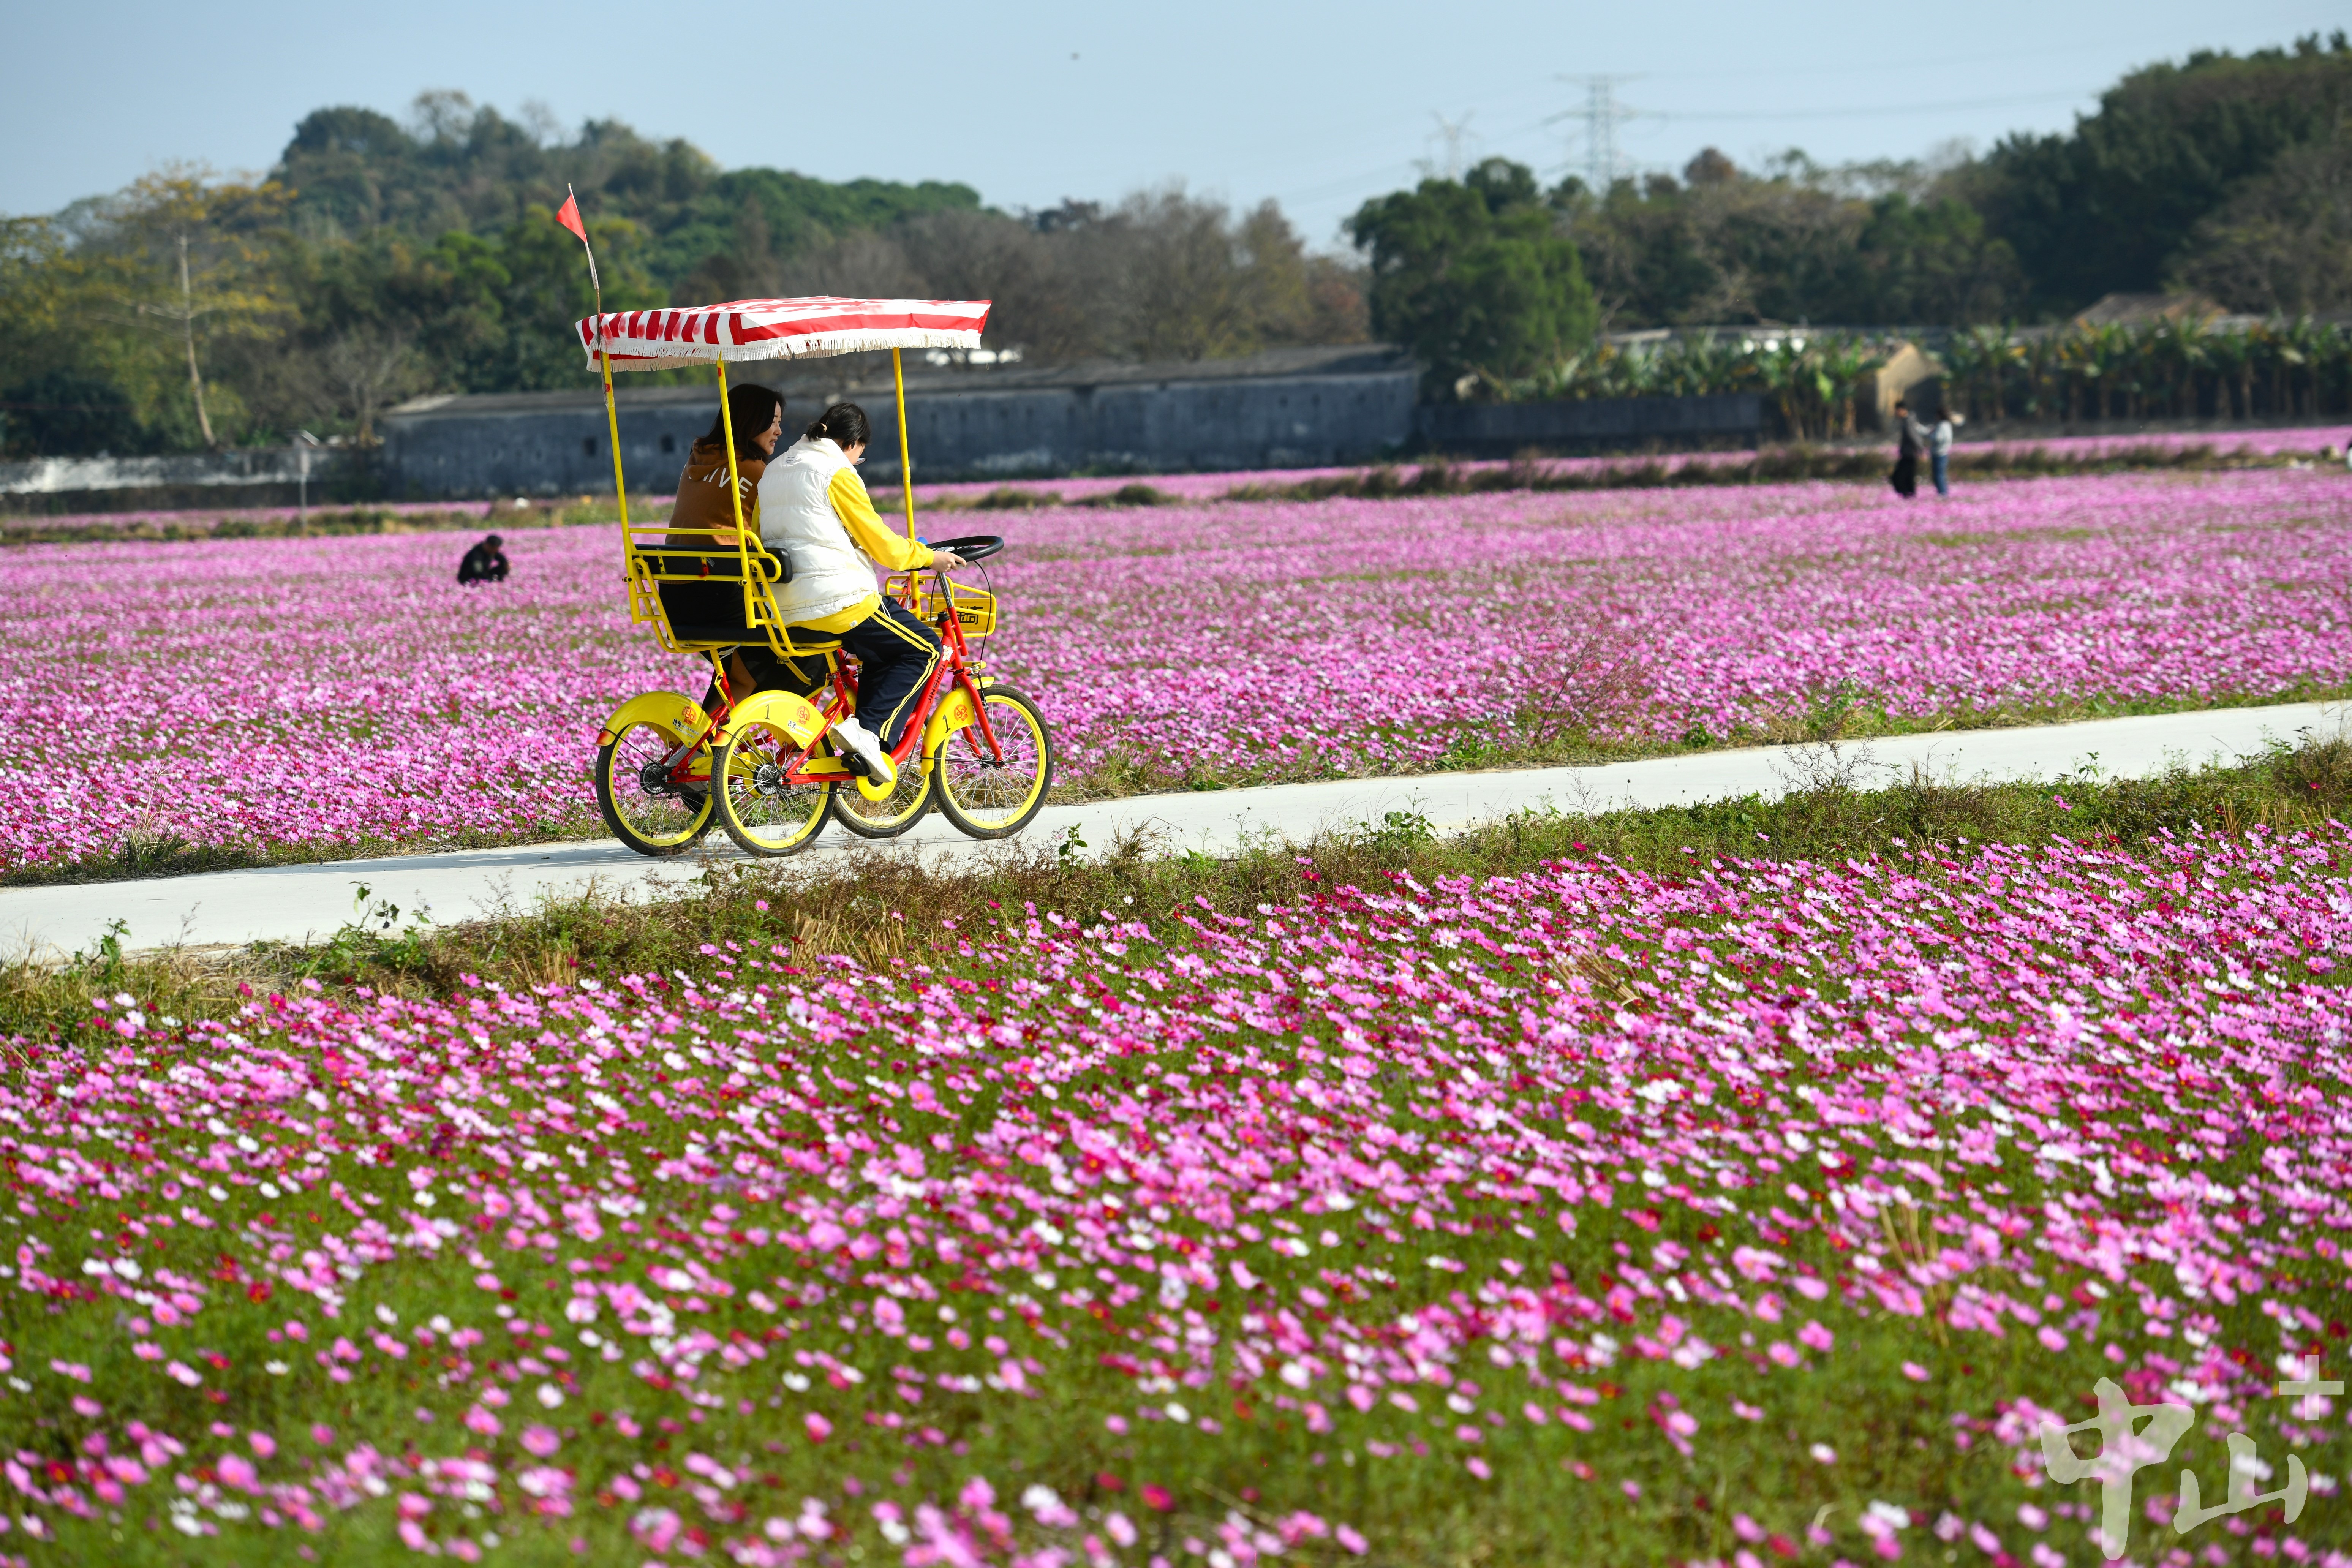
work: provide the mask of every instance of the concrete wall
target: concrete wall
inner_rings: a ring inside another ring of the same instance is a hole
[[[1764,410],[1758,394],[1482,405],[1429,405],[1418,409],[1417,433],[1423,444],[1432,449],[1466,458],[1507,458],[1531,449],[1550,454],[1690,446],[1696,444],[1755,444],[1763,433]]]
[[[918,476],[932,479],[1066,474],[1076,471],[1171,472],[1318,467],[1372,460],[1401,449],[1412,437],[1414,391],[1411,373],[1076,385],[909,401],[908,435]],[[895,479],[898,467],[895,415],[887,406],[868,409],[875,417],[877,456],[867,466],[879,479]]]
[[[1417,369],[1401,353],[1379,345],[1282,351],[1213,364],[1074,366],[1045,370],[912,367],[908,376],[910,444],[918,479],[948,480],[1106,472],[1211,471],[1347,465],[1433,450],[1467,457],[1753,442],[1763,425],[1756,395],[1510,405],[1415,406]],[[388,412],[380,422],[385,444],[374,453],[311,450],[310,500],[319,504],[364,499],[419,500],[610,494],[614,467],[601,392],[582,391],[421,398]],[[302,454],[291,449],[161,458],[50,459],[0,466],[0,507],[21,511],[294,504]],[[689,449],[716,416],[716,385],[627,386],[617,393],[622,460],[632,493],[670,493]],[[887,358],[851,358],[761,370],[787,400],[787,431],[796,430],[833,401],[858,401],[876,423],[869,481],[898,481],[898,438]]]
[[[303,471],[308,470],[307,500],[324,505],[373,488],[366,465],[341,449],[266,448],[154,457],[47,458],[0,464],[0,510],[47,514],[96,510],[172,510],[203,507],[294,506],[304,498]]]
[[[933,481],[1097,471],[1164,472],[1322,466],[1373,460],[1401,450],[1413,436],[1414,371],[1392,351],[1293,351],[1223,366],[1105,366],[1053,372],[929,374],[908,377],[908,437],[918,479]],[[386,414],[381,468],[391,499],[610,493],[614,472],[601,395],[567,393],[421,399]],[[616,398],[623,466],[631,490],[664,494],[674,489],[688,451],[716,415],[716,386],[622,389]],[[858,401],[876,426],[868,480],[895,483],[899,474],[894,395],[865,374],[800,368],[782,385],[791,431],[836,400]]]
[[[605,413],[599,395],[554,394],[430,399],[387,415],[379,421],[384,438],[378,467],[386,499],[423,500],[611,494],[614,479]],[[716,416],[716,394],[698,392],[693,399],[633,397],[621,410],[622,455],[632,492],[673,492],[686,453]]]

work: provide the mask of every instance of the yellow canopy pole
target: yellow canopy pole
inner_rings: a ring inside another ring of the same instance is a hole
[[[608,432],[614,472],[620,520],[625,543],[625,557],[630,546],[625,477],[617,426],[617,418],[609,355],[605,349],[603,321],[601,312],[598,318],[598,353],[602,374],[604,397],[608,417]]]
[[[721,425],[727,448],[730,499],[734,520],[740,585],[744,605],[744,626],[748,627],[753,624],[753,601],[747,534],[741,510],[740,475],[724,362],[722,358],[716,362],[718,383],[721,395]]]
[[[901,457],[902,489],[904,493],[908,539],[915,540],[915,514],[906,414],[906,399],[900,351],[894,347],[892,351],[894,378],[898,408],[898,430]]]

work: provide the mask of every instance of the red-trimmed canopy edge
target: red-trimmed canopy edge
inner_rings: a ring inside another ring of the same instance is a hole
[[[580,321],[575,328],[592,370],[596,367],[599,321],[614,370],[669,368],[680,364],[820,357],[869,350],[922,348],[978,349],[991,301],[811,298],[742,300],[709,306],[610,313]]]

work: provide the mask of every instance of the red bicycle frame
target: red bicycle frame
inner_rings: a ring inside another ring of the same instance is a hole
[[[950,606],[938,620],[945,656],[922,689],[890,755],[894,769],[900,769],[919,753],[928,721],[953,687],[964,691],[986,747],[985,757],[1001,766],[1004,756],[989,719],[978,683],[969,666],[969,647],[960,618]],[[802,752],[787,773],[788,784],[808,784],[853,777],[840,757],[817,753],[823,736]],[[834,668],[833,696],[824,710],[828,723],[855,714],[857,687],[855,678],[836,661]],[[913,574],[909,573],[908,598],[914,598]]]

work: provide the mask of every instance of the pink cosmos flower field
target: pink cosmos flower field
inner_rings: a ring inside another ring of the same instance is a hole
[[[2334,471],[2264,471],[2016,480],[1906,505],[1876,487],[1807,484],[1700,490],[1471,496],[932,515],[934,536],[1000,529],[1013,545],[984,574],[1005,605],[992,668],[1041,700],[1057,732],[1065,787],[1082,791],[1416,771],[1519,753],[1549,737],[1635,749],[1788,734],[1828,703],[1888,727],[2265,700],[2340,689],[2352,679],[2352,479]],[[36,545],[0,552],[0,710],[18,742],[0,762],[0,873],[113,857],[133,840],[278,854],[483,842],[592,830],[586,765],[602,716],[638,690],[700,690],[703,678],[626,624],[612,533],[585,527],[517,535],[512,582],[467,592],[451,581],[457,547],[447,535]]]
[[[2341,464],[2347,445],[2352,445],[2352,427],[2334,426],[2092,436],[2012,437],[1990,440],[1959,438],[1954,449],[1961,458],[2002,451],[2019,457],[2038,453],[2059,459],[2087,460],[2124,452],[2204,447],[2221,457],[2275,458]],[[1140,482],[1184,500],[1213,500],[1246,487],[1278,487],[1361,473],[1361,468],[1334,468],[1137,477],[1084,477],[1014,481],[969,481],[918,486],[919,501],[936,497],[974,500],[1002,489],[1051,492],[1071,501],[1109,495],[1124,486]],[[1670,469],[1748,464],[1760,455],[1753,449],[1541,458],[1542,468],[1556,473],[1585,473],[1658,463]],[[1472,460],[1453,465],[1469,474],[1508,467],[1500,460]],[[1421,471],[1418,463],[1397,464],[1400,479],[1407,482]]]
[[[2279,1386],[2345,1371],[2352,837],[2198,835],[2138,851],[1955,847],[1829,866],[1716,862],[1661,879],[1584,856],[1490,881],[1332,888],[1304,867],[1297,899],[1247,913],[1019,914],[934,933],[883,972],[774,946],[706,945],[702,969],[514,992],[473,984],[443,1002],[271,994],[218,1023],[153,1017],[126,992],[57,1039],[12,1041],[0,1111],[13,1253],[0,1281],[0,1445],[8,1563],[415,1562],[1079,1566],[1443,1561],[1460,1539],[1499,1565],[1574,1563],[1843,1568],[1874,1561],[2089,1568],[2100,1489],[2052,1470],[2041,1428],[2090,1416],[2100,1379],[2189,1428],[2124,1514],[2133,1563],[2343,1566],[2352,1542],[2352,1447],[2340,1398]],[[2209,1503],[2232,1496],[2231,1433],[2252,1442],[2236,1471],[2297,1492],[2182,1534],[2168,1524],[2189,1474]]]

